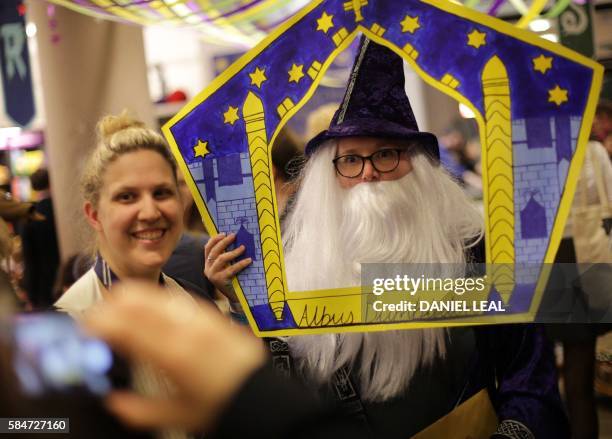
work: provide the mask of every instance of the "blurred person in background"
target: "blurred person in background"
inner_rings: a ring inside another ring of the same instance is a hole
[[[608,154],[611,161],[612,161],[612,134],[609,134],[605,139],[603,143],[603,145],[605,148]]]
[[[21,304],[26,308],[31,309],[32,307],[28,296],[20,285],[23,279],[24,267],[22,249],[22,239],[16,232],[22,232],[25,225],[31,222],[43,221],[45,217],[36,211],[34,204],[29,202],[19,202],[14,199],[9,191],[10,187],[10,171],[6,166],[0,165],[0,227],[7,228],[11,240],[10,255],[5,259],[4,264],[5,271],[9,274],[12,283],[16,288],[16,293]]]
[[[327,129],[338,107],[339,103],[335,102],[331,102],[320,106],[309,114],[306,121],[306,128],[304,140],[304,144],[321,132]]]
[[[600,202],[612,206],[612,164],[604,147],[597,140],[590,140],[587,145],[587,149],[581,172],[577,183],[573,201],[560,244],[554,261],[565,273],[553,272],[548,284],[543,309],[554,309],[560,307],[561,303],[571,311],[571,322],[547,325],[547,331],[551,338],[562,343],[563,349],[563,361],[562,374],[564,385],[565,398],[574,439],[594,439],[598,437],[598,418],[594,387],[594,378],[597,337],[610,329],[608,325],[592,321],[590,317],[595,307],[604,303],[610,306],[609,285],[604,286],[597,292],[587,291],[580,282],[583,268],[590,262],[603,262],[585,260],[578,255],[575,244],[575,236],[583,235],[581,229],[587,226],[574,215],[583,207],[585,201],[587,206]],[[607,200],[599,200],[597,175],[601,176]],[[568,283],[566,278],[577,279],[570,288],[564,287]],[[605,222],[598,221],[598,227],[605,229]],[[610,243],[610,233],[607,229],[608,240]]]
[[[63,263],[60,266],[54,287],[53,294],[54,302],[58,300],[70,287],[94,265],[94,261],[91,256],[85,253],[77,253],[72,255]]]
[[[42,219],[40,215],[36,215],[33,203],[25,202],[21,202],[14,200],[10,191],[10,171],[6,166],[0,165],[0,217],[1,219],[11,223],[15,223],[22,220],[35,219]]]
[[[11,188],[11,172],[8,166],[2,165],[0,165],[0,192],[9,192],[10,194]]]
[[[35,193],[36,201],[34,205],[34,210],[45,219],[38,221],[31,221],[24,225],[22,233],[22,248],[24,264],[24,274],[22,282],[23,287],[27,294],[33,309],[44,309],[50,307],[53,303],[53,288],[59,266],[60,258],[53,207],[50,190],[49,175],[47,169],[39,169],[30,176],[31,187]]]
[[[0,318],[8,315],[18,308],[18,304],[17,297],[9,271],[10,260],[12,253],[13,241],[8,228],[5,222],[0,220]]]
[[[440,153],[441,163],[453,177],[463,184],[466,191],[474,198],[482,198],[482,180],[480,170],[480,143],[475,137],[469,140],[460,128],[452,127],[440,138]]]
[[[601,99],[597,106],[595,116],[593,120],[592,131],[592,138],[599,142],[604,143],[607,137],[612,134],[612,101],[605,99]]]
[[[289,204],[297,188],[295,178],[298,174],[303,161],[303,150],[296,135],[286,126],[281,129],[274,142],[272,149],[272,159],[275,191],[278,211],[282,220]]]

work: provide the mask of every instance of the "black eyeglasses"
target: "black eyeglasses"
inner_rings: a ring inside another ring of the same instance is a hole
[[[362,174],[365,165],[365,161],[369,160],[376,171],[380,173],[386,173],[394,171],[398,167],[402,153],[407,151],[407,149],[396,149],[386,148],[378,151],[368,156],[362,156],[354,154],[350,154],[337,157],[333,160],[334,167],[339,174],[348,178],[355,178]]]

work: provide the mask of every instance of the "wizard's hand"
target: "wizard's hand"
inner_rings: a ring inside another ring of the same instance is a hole
[[[253,262],[251,258],[244,258],[234,263],[233,261],[245,252],[245,246],[242,245],[231,251],[226,251],[227,247],[234,242],[236,235],[233,233],[227,236],[222,232],[209,240],[204,249],[205,262],[204,271],[205,276],[232,302],[238,302],[237,298],[231,283],[232,278]]]

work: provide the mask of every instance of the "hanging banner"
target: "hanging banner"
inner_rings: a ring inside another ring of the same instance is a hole
[[[4,0],[0,6],[0,61],[5,112],[18,126],[25,126],[31,122],[35,114],[32,77],[25,28],[25,20],[22,14],[23,10],[22,2],[15,0]]]
[[[593,8],[592,3],[588,2],[583,5],[572,3],[568,7],[558,18],[560,33],[560,43],[567,47],[580,53],[588,57],[593,57],[595,53],[593,27]]]

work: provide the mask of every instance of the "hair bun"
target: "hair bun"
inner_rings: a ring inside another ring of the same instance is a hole
[[[123,110],[119,115],[108,115],[102,118],[97,124],[97,133],[100,139],[108,139],[116,133],[123,130],[134,127],[138,127],[140,128],[145,127],[144,123],[130,116],[127,110]]]

